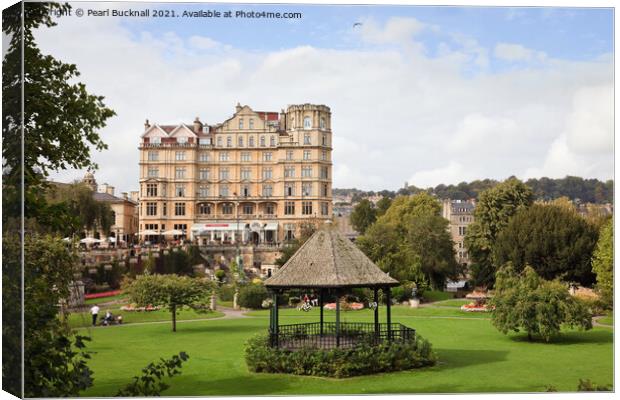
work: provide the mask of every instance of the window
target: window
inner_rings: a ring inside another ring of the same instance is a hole
[[[198,206],[198,213],[204,215],[210,215],[211,213],[211,204],[205,203],[200,203]]]
[[[221,197],[227,197],[229,194],[229,189],[228,185],[221,185],[219,189],[219,193]]]
[[[312,167],[308,166],[306,167],[302,167],[302,177],[311,177],[312,175]]]
[[[174,224],[173,227],[175,230],[179,230],[186,231],[187,229],[187,224]],[[164,229],[164,227],[162,224],[162,229]]]
[[[264,184],[262,188],[262,195],[265,197],[270,197],[272,196],[273,188],[271,184]]]
[[[175,203],[175,215],[178,216],[184,216],[185,214],[185,203]]]
[[[287,150],[286,153],[286,160],[293,160],[293,151],[291,150]]]
[[[249,147],[254,147],[255,145],[255,140],[253,136],[250,136],[249,139]]]
[[[220,168],[219,173],[219,179],[222,180],[228,180],[229,178],[229,172],[228,168]]]
[[[185,144],[188,143],[188,138],[186,137],[178,137],[177,139],[177,143],[181,144]]]
[[[321,117],[320,119],[320,123],[319,125],[320,129],[325,129],[325,119]]]
[[[217,137],[217,147],[222,147],[222,137],[220,136],[221,137]]]
[[[329,211],[329,203],[327,202],[322,202],[321,205],[321,215],[328,215]]]
[[[186,168],[184,167],[177,167],[175,170],[175,177],[178,179],[183,179],[185,178]]]
[[[464,236],[466,233],[466,226],[459,226],[459,235]]]
[[[260,147],[265,147],[266,145],[265,138],[266,137],[262,136],[260,138]]]
[[[295,231],[295,224],[284,224],[285,238],[285,240],[293,240],[295,237],[294,233]]]
[[[271,161],[272,159],[272,153],[270,152],[263,152],[263,161]]]
[[[227,147],[232,147],[232,137],[230,136],[228,136],[226,141],[227,145]]]
[[[149,151],[148,154],[148,161],[158,161],[158,154],[160,154],[156,151]]]
[[[302,196],[311,196],[312,194],[312,183],[303,183],[302,186]]]
[[[239,121],[239,130],[245,129],[244,128],[243,118],[240,118]]]
[[[241,189],[241,196],[246,197],[250,196],[251,194],[250,187],[247,185],[243,185]]]
[[[295,213],[295,202],[291,201],[287,201],[286,203],[285,201],[285,215],[294,215]]]
[[[272,169],[270,168],[263,168],[262,173],[262,178],[265,179],[272,179]]]
[[[253,214],[253,205],[249,204],[244,204],[242,208],[242,213],[246,215],[250,215]]]
[[[323,146],[327,146],[327,135],[323,134],[322,137],[322,144]]]
[[[148,168],[148,172],[147,174],[149,178],[157,178],[158,176],[158,168],[154,168],[150,167]]]
[[[200,145],[211,145],[211,138],[200,138],[198,141]]]
[[[161,144],[161,137],[151,137],[150,139],[150,143],[155,144]]]
[[[251,156],[249,152],[242,152],[241,155],[241,161],[243,162],[247,162],[251,161]]]
[[[311,129],[312,127],[311,117],[304,117],[303,122],[304,129]]]
[[[254,122],[253,118],[250,118],[249,121],[249,129],[254,129]]]
[[[322,195],[323,197],[327,197],[328,195],[328,186],[327,184],[323,184],[322,187]]]
[[[295,193],[294,187],[295,189],[295,184],[293,183],[285,183],[284,190],[285,196],[294,196],[294,191]]]
[[[284,170],[284,177],[287,178],[291,178],[295,176],[295,167],[293,166],[286,166]]]
[[[242,170],[241,168],[241,179],[243,180],[247,180],[251,179],[251,169],[247,168],[243,168]]]
[[[199,161],[203,162],[207,162],[210,161],[210,154],[206,152],[201,152],[199,155]]]
[[[304,145],[310,145],[311,143],[311,137],[309,133],[305,133],[304,136]]]
[[[323,161],[327,161],[327,151],[323,150],[321,153],[321,160]]]
[[[233,214],[233,204],[229,203],[225,203],[227,204],[223,204],[222,209],[222,213],[227,215],[232,214]]]
[[[210,179],[210,169],[208,168],[200,168],[199,173],[199,179],[203,180],[207,180]]]
[[[321,179],[328,179],[329,171],[327,166],[322,166],[321,169]]]
[[[219,160],[222,161],[229,161],[230,157],[229,152],[221,152],[219,155]]]
[[[178,197],[184,197],[185,195],[185,186],[183,185],[177,185],[175,189],[175,196]]]
[[[179,151],[175,152],[175,160],[178,161],[182,161],[186,160],[186,152],[184,151]]]
[[[204,185],[200,185],[202,186],[199,186],[199,197],[208,197],[209,195],[209,186]]]
[[[238,147],[243,147],[244,145],[244,141],[242,136],[239,136],[238,139]]]
[[[304,150],[303,153],[303,159],[306,160],[310,160],[311,156],[311,151],[309,150]]]
[[[265,206],[265,213],[268,215],[274,215],[275,213],[275,205],[271,203],[270,203]]]
[[[146,230],[158,230],[158,224],[146,224],[144,225]],[[165,229],[164,226],[165,225],[162,225],[162,229]]]
[[[148,183],[146,186],[146,192],[147,197],[156,197],[157,195],[157,186],[159,185],[152,183]]]
[[[271,136],[270,139],[270,145],[271,147],[275,147],[276,145],[276,141],[275,136]]]
[[[157,203],[155,202],[147,202],[146,205],[146,215],[149,216],[153,216],[157,215]]]
[[[163,202],[162,209],[162,215],[165,216],[167,215],[167,203],[165,202]]]
[[[311,215],[312,213],[312,202],[310,201],[305,201],[303,202],[302,203],[302,215]]]

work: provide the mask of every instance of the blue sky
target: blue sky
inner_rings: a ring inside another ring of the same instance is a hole
[[[278,111],[290,104],[312,103],[329,105],[333,113],[333,186],[377,190],[398,188],[406,181],[421,188],[486,178],[501,179],[514,175],[523,179],[546,176],[556,178],[572,175],[603,179],[613,178],[614,87],[613,16],[612,8],[534,8],[402,6],[243,5],[135,3],[72,3],[77,7],[186,10],[257,10],[269,12],[302,12],[303,19],[123,18],[72,17],[59,20],[58,27],[41,29],[36,35],[43,51],[76,64],[89,91],[105,97],[106,103],[118,113],[100,133],[110,149],[93,155],[100,168],[96,179],[130,191],[138,186],[138,141],[146,119],[159,124],[191,123],[195,117],[214,125],[230,117],[238,101],[256,110]],[[83,175],[83,171],[64,171],[54,178],[69,181]]]
[[[528,48],[544,52],[551,57],[572,60],[588,60],[613,51],[613,10],[609,8],[504,7],[447,7],[425,6],[373,6],[273,5],[210,5],[174,4],[159,4],[157,8],[171,8],[177,10],[258,10],[303,13],[303,20],[274,20],[207,18],[180,22],[176,19],[151,19],[147,22],[135,23],[131,18],[124,21],[126,27],[137,33],[146,29],[152,33],[171,31],[182,37],[197,35],[207,36],[222,43],[250,51],[263,51],[307,45],[323,48],[358,48],[361,44],[352,40],[347,34],[354,23],[371,17],[379,23],[383,23],[392,17],[413,17],[426,24],[441,27],[441,32],[425,31],[417,38],[425,44],[429,55],[434,54],[440,41],[451,41],[449,34],[467,35],[475,39],[481,45],[492,48],[498,42],[519,43]],[[491,66],[499,69],[503,67],[500,62]]]

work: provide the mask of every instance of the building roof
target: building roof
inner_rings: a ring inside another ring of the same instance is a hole
[[[269,278],[265,282],[265,286],[269,288],[322,288],[396,286],[400,283],[388,275],[377,266],[359,249],[354,244],[335,229],[331,228],[323,228],[314,233],[287,262]]]
[[[115,196],[108,193],[102,192],[93,192],[93,197],[96,201],[107,202],[124,202],[126,201],[135,204],[135,202],[129,199],[127,199]]]

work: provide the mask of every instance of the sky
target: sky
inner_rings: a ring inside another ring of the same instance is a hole
[[[162,18],[71,16],[58,17],[58,26],[40,29],[35,36],[43,52],[77,65],[89,92],[106,97],[104,102],[118,113],[100,133],[110,149],[92,156],[100,168],[95,174],[98,182],[113,185],[120,191],[138,190],[138,143],[146,119],[161,124],[191,123],[196,116],[212,125],[231,117],[238,102],[260,111],[278,111],[289,104],[312,103],[328,105],[332,111],[333,151],[333,186],[371,190],[398,189],[406,182],[419,188],[482,179],[580,176],[603,179],[613,178],[614,111],[613,106],[613,10],[609,8],[576,8],[371,6],[277,5],[106,3],[71,3],[75,9],[155,9],[176,11],[231,10],[303,13],[301,19],[211,18]],[[54,180],[69,181],[82,177],[85,171],[64,171],[51,176]]]

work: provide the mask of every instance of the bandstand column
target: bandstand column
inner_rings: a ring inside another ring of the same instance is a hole
[[[373,300],[375,304],[374,315],[374,324],[375,336],[377,340],[379,337],[380,332],[379,319],[379,302],[378,289],[376,286],[374,289],[374,300]]]
[[[385,291],[386,295],[387,311],[387,322],[388,340],[391,341],[392,339],[391,318],[391,291],[390,287],[386,287]]]
[[[324,289],[320,289],[319,296],[320,319],[320,335],[323,336],[324,329],[323,324],[324,326],[324,312],[323,308],[324,304]]]
[[[339,347],[340,343],[340,292],[338,289],[336,292],[336,342],[336,346]]]

